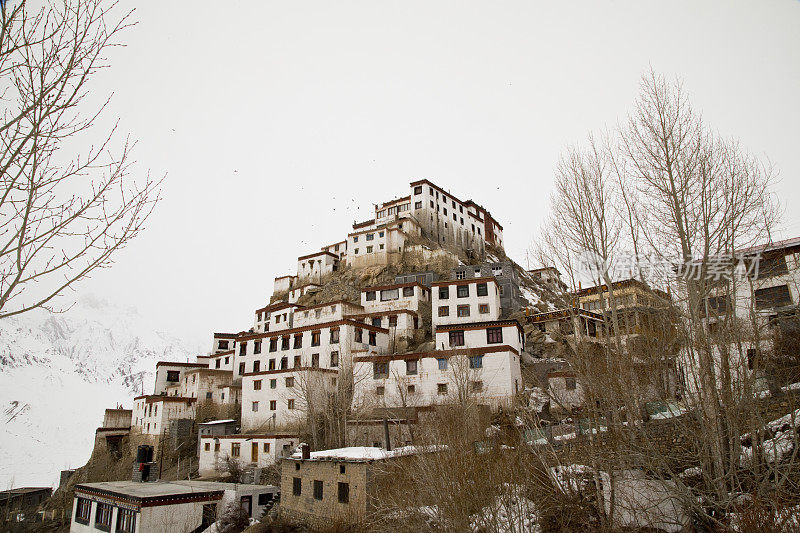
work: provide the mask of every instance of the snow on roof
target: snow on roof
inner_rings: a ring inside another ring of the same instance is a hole
[[[202,425],[224,424],[226,423],[233,423],[236,421],[233,419],[227,419],[223,420],[214,420],[201,423],[199,424]]]
[[[398,448],[388,451],[382,448],[372,447],[350,447],[310,452],[310,460],[325,460],[364,461],[370,461],[381,460],[430,452],[440,451],[445,446],[408,446]],[[301,459],[302,455],[300,449],[290,456],[291,459]]]

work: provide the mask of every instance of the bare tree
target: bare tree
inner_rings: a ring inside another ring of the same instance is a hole
[[[132,142],[127,138],[114,154],[117,125],[97,138],[96,123],[108,100],[89,110],[90,80],[109,63],[105,55],[118,44],[119,35],[133,24],[130,11],[120,13],[115,1],[100,0],[77,0],[34,2],[23,0],[0,5],[0,96],[3,106],[0,122],[0,318],[51,305],[54,298],[99,268],[109,267],[115,254],[140,232],[159,199],[159,181],[147,177],[139,182],[130,178]]]

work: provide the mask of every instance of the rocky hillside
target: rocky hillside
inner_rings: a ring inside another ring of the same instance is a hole
[[[158,360],[186,361],[198,354],[200,348],[158,331],[133,309],[114,306],[96,298],[85,297],[65,313],[55,314],[39,310],[16,317],[0,320],[0,453],[5,458],[0,463],[0,487],[31,485],[50,485],[56,482],[59,470],[82,465],[91,453],[95,428],[101,424],[104,409],[121,403],[130,408],[132,396],[151,390],[155,365]]]

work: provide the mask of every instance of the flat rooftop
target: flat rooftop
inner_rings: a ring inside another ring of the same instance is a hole
[[[279,491],[278,487],[271,485],[254,485],[207,481],[181,480],[177,481],[138,482],[130,481],[119,481],[83,483],[77,485],[76,490],[85,489],[91,491],[98,491],[142,499],[158,498],[162,497],[231,490],[244,491]]]

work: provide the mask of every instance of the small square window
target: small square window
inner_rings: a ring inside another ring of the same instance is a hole
[[[459,285],[457,288],[457,297],[460,298],[469,297],[469,285]]]
[[[437,384],[437,394],[440,395],[447,395],[448,391],[448,384],[446,383],[441,383]]]
[[[448,359],[446,358],[438,358],[437,361],[439,370],[447,370],[448,368]]]
[[[438,316],[443,317],[449,316],[449,306],[440,306],[438,309]]]
[[[379,386],[377,387],[376,388],[376,395],[381,396],[385,395],[385,387],[383,386]]]

